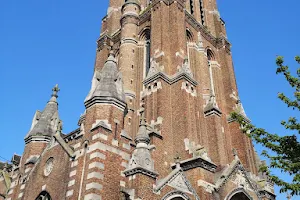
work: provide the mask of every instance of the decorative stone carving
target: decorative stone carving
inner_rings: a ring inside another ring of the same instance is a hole
[[[198,41],[197,45],[198,51],[205,51],[205,48],[204,48],[202,36],[200,32],[198,32]]]
[[[150,77],[151,77],[157,73],[161,72],[163,71],[163,67],[159,66],[159,64],[153,59],[152,59],[150,64],[150,68],[148,73],[146,79]]]
[[[221,187],[223,187],[229,180],[236,184],[239,189],[246,189],[252,191],[254,191],[258,197],[260,196],[259,192],[260,190],[257,181],[250,179],[252,178],[248,174],[244,168],[237,155],[235,155],[235,159],[233,161],[222,173],[219,177],[215,184],[216,188],[215,187],[216,191],[219,191]]]
[[[176,157],[178,158],[174,158],[177,160],[176,167],[168,176],[160,180],[158,180],[156,185],[154,188],[154,192],[158,192],[160,191],[167,185],[176,189],[176,191],[178,191],[182,192],[182,194],[186,193],[191,194],[195,197],[196,200],[200,200],[200,199],[196,192],[184,174],[182,169],[180,166],[179,161],[180,157]]]
[[[179,175],[175,177],[172,181],[168,183],[168,185],[179,190],[183,191],[187,193],[191,193],[191,192],[186,183],[185,182],[185,181],[182,175]]]
[[[247,180],[244,174],[240,171],[238,171],[235,175],[230,178],[232,182],[233,182],[239,187],[245,188],[246,189],[252,191],[252,189]]]
[[[185,58],[184,61],[183,65],[181,66],[183,67],[179,67],[178,72],[179,73],[184,73],[188,74],[191,78],[193,78],[193,74],[190,68],[189,62],[187,58]]]
[[[200,157],[210,162],[212,162],[211,158],[209,157],[206,149],[202,146],[198,144],[197,146],[195,143],[195,142],[190,141],[187,137],[184,141],[185,145],[185,149],[190,152],[189,153],[189,154],[193,154],[193,158],[197,158]]]

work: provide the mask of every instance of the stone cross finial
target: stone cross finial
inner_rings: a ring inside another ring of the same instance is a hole
[[[60,90],[58,86],[58,84],[56,84],[54,88],[52,90],[53,92],[51,96],[56,97],[58,97],[58,95],[57,95]]]

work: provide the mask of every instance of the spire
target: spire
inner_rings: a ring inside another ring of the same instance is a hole
[[[213,114],[215,114],[219,116],[221,116],[222,113],[219,108],[216,101],[216,97],[213,90],[211,90],[210,96],[207,104],[204,109],[204,112],[205,116],[209,116]]]
[[[150,141],[150,138],[147,132],[147,127],[146,120],[144,114],[144,110],[142,110],[141,113],[141,118],[140,122],[139,129],[138,133],[135,139],[135,141],[137,145],[140,144],[144,144],[149,145]]]
[[[150,138],[147,132],[147,127],[146,120],[144,114],[144,109],[142,109],[141,113],[141,117],[139,129],[138,133],[135,139],[136,144],[136,148],[133,153],[128,166],[124,173],[126,176],[130,176],[139,173],[155,178],[159,175],[154,170],[154,163],[151,157],[151,154],[149,146],[150,142]]]
[[[42,112],[38,111],[37,111],[32,123],[31,129],[25,138],[26,143],[30,142],[33,136],[36,137],[44,137],[48,138],[47,141],[53,135],[55,134],[56,129],[55,125],[58,120],[59,120],[58,110],[58,106],[57,99],[59,90],[57,83],[54,88],[52,90],[52,94],[50,99],[46,105],[45,108]]]
[[[101,72],[95,71],[92,83],[92,87],[88,95],[85,100],[85,104],[86,108],[87,108],[97,103],[113,104],[125,109],[126,105],[125,100],[125,94],[123,88],[122,75],[118,71],[117,64],[113,50],[111,50],[107,59]]]

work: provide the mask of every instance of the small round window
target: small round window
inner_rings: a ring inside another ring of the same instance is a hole
[[[53,163],[54,159],[53,157],[52,157],[48,159],[45,165],[44,171],[44,175],[47,176],[49,176],[52,171],[54,166],[54,161]]]

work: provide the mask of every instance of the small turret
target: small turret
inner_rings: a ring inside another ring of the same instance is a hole
[[[51,90],[53,91],[50,99],[47,104],[45,108],[42,112],[38,111],[36,113],[33,119],[31,128],[28,134],[26,135],[25,140],[26,144],[31,142],[32,141],[50,141],[51,137],[55,134],[57,121],[59,121],[58,109],[58,105],[57,101],[58,95],[57,95],[60,90],[57,85]]]
[[[130,160],[128,168],[124,171],[125,176],[130,176],[139,173],[155,178],[159,175],[154,170],[154,163],[151,157],[151,154],[149,146],[150,142],[150,138],[147,132],[147,126],[146,121],[144,116],[144,112],[143,111],[141,119],[138,133],[135,139],[136,147],[134,151]]]
[[[92,83],[92,87],[90,92],[86,98],[85,101],[85,105],[87,109],[96,103],[105,103],[117,105],[123,108],[124,110],[126,106],[125,103],[125,95],[123,89],[122,81],[122,77],[120,73],[118,72],[116,60],[113,52],[111,51],[107,60],[106,61],[104,66],[101,72],[95,71],[95,72]]]

